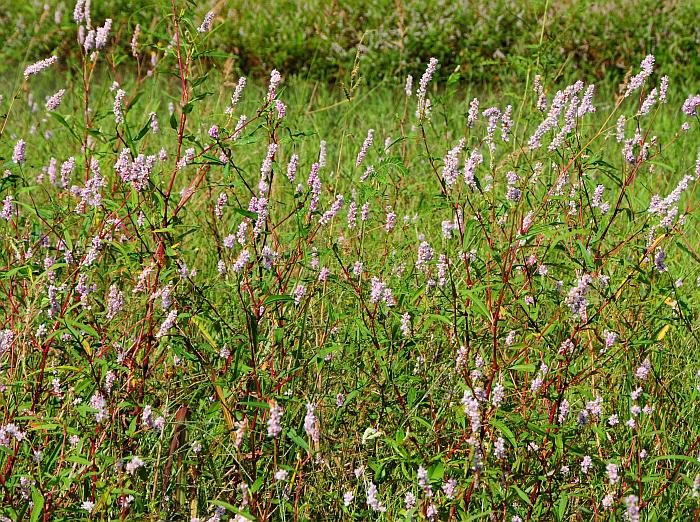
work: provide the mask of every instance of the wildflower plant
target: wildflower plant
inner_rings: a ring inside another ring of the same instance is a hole
[[[698,512],[700,428],[694,414],[698,391],[696,349],[698,289],[697,183],[700,177],[698,95],[679,94],[672,75],[660,76],[653,55],[644,56],[615,94],[580,80],[562,87],[539,70],[518,98],[462,97],[435,58],[388,90],[395,101],[376,122],[352,118],[362,86],[357,77],[335,106],[339,119],[315,128],[281,68],[260,79],[208,70],[207,44],[221,18],[215,11],[196,13],[174,1],[159,29],[118,27],[111,19],[94,20],[88,2],[78,0],[73,11],[74,54],[56,53],[21,70],[0,135],[5,174],[1,181],[0,260],[0,515],[15,520],[165,517],[215,520],[330,519],[516,520],[690,517]],[[127,55],[117,55],[110,46],[114,38],[127,38]],[[51,87],[41,99],[31,86],[42,79]]]

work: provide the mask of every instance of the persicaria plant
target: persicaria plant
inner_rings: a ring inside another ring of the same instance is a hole
[[[303,128],[330,109],[308,111],[280,69],[263,80],[208,69],[207,41],[220,19],[215,11],[193,18],[176,3],[160,29],[116,27],[112,20],[91,19],[90,2],[78,1],[71,16],[75,49],[31,64],[18,73],[18,86],[3,103],[0,256],[0,512],[4,519],[368,520],[607,520],[698,516],[700,434],[695,409],[698,365],[691,350],[697,331],[697,199],[700,95],[680,96],[649,54],[634,68],[616,94],[580,80],[562,87],[541,71],[517,98],[463,97],[431,58],[425,69],[385,90],[395,103],[377,121],[349,117],[359,102],[357,71],[339,106],[343,120]],[[121,56],[111,49],[115,37],[129,40],[130,56]]]

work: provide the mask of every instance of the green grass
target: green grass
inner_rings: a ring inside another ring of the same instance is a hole
[[[335,82],[348,81],[358,49],[367,78],[402,78],[408,73],[420,75],[429,57],[436,56],[443,65],[440,74],[446,77],[457,68],[468,83],[488,89],[519,83],[533,58],[542,65],[549,81],[563,74],[566,81],[583,77],[604,81],[621,81],[625,73],[647,53],[653,53],[665,74],[682,67],[686,73],[676,81],[685,84],[700,74],[695,54],[700,36],[697,22],[700,6],[693,1],[567,0],[562,2],[497,0],[489,3],[412,0],[356,0],[337,2],[283,0],[279,2],[198,3],[186,2],[179,6],[187,16],[182,29],[193,33],[210,7],[217,13],[215,26],[205,44],[197,43],[211,66],[262,76],[274,68],[309,79]],[[4,43],[0,54],[4,61],[37,60],[56,50],[62,56],[76,56],[76,27],[71,18],[72,6],[49,3],[47,12],[30,3],[14,5],[0,14],[0,35]],[[93,5],[93,19],[113,18],[119,34],[113,46],[120,56],[130,52],[131,37],[137,24],[141,27],[141,44],[148,59],[150,50],[168,46],[172,11],[168,1],[118,0]],[[57,7],[61,13],[60,24],[53,23]]]
[[[71,43],[77,28],[67,17],[53,30],[32,6],[19,7],[32,31],[3,26],[7,39],[0,137],[0,200],[12,195],[12,219],[0,219],[0,514],[14,520],[209,520],[219,506],[221,519],[292,520],[425,520],[433,503],[441,520],[620,520],[633,494],[640,499],[643,520],[687,520],[698,515],[700,428],[697,420],[700,276],[697,180],[690,180],[669,228],[647,210],[654,194],[668,195],[686,175],[697,177],[700,120],[679,110],[694,88],[686,46],[698,28],[681,25],[696,9],[691,3],[670,4],[648,25],[639,25],[645,11],[623,1],[586,15],[586,3],[551,6],[543,26],[544,4],[493,4],[472,30],[475,8],[426,14],[426,32],[407,31],[401,53],[371,39],[378,24],[395,25],[398,14],[380,3],[331,5],[312,18],[316,4],[246,5],[237,10],[238,27],[217,16],[212,33],[197,34],[205,9],[176,4],[189,103],[184,104],[177,53],[164,50],[175,29],[168,6],[125,3],[94,6],[93,23],[115,17],[110,44],[93,65]],[[582,115],[559,147],[528,149],[528,140],[543,119],[531,88],[535,74],[543,74],[548,100],[572,78],[597,83],[594,113]],[[416,117],[416,97],[404,95],[404,73],[414,73],[414,91],[432,52],[444,60],[426,90],[432,106],[431,117]],[[484,154],[472,187],[460,178],[450,189],[444,179],[445,156],[463,137],[460,170],[473,149]],[[656,139],[647,159],[627,163],[614,134],[618,115],[626,115],[625,139],[638,127]],[[114,169],[119,156],[157,155],[164,147],[168,159],[156,160],[140,191]],[[272,142],[278,145],[269,175],[269,211],[256,238],[250,233],[260,213],[250,211],[251,192],[260,196],[261,165]],[[655,73],[636,94],[622,101],[618,85],[652,47],[657,52]],[[496,128],[494,152],[489,153],[485,108],[512,105],[514,125],[507,143]],[[594,62],[559,44],[584,37],[607,39],[612,53]],[[666,71],[671,75],[668,102],[635,117],[640,102]],[[105,181],[102,204],[76,211],[85,181],[95,177],[94,159]],[[586,318],[574,315],[566,296],[584,275],[591,275]],[[324,140],[328,153],[316,212],[307,179]],[[25,81],[21,75],[30,58],[56,49],[60,64]],[[77,164],[68,187],[55,186],[43,169],[55,157],[58,169],[72,155]],[[155,69],[128,55],[132,27],[143,24],[142,56],[158,53]],[[326,47],[334,42],[351,50],[364,34],[377,44],[356,60],[352,50],[332,60]],[[285,77],[275,93],[288,113],[282,119],[266,97],[272,66]],[[242,100],[230,116],[224,112],[241,72],[250,75]],[[428,4],[401,2],[409,28],[419,26]],[[125,123],[114,120],[115,79],[126,93]],[[267,423],[274,402],[284,408],[278,437],[269,436]],[[62,87],[68,91],[58,110],[47,114],[42,101]],[[598,184],[612,207],[605,215],[591,200]],[[109,317],[111,287],[123,292],[124,306]],[[391,289],[393,298],[372,298],[375,276]],[[467,129],[469,101],[480,99],[479,121]],[[355,163],[370,128],[375,138],[361,166]],[[27,140],[26,161],[12,161],[16,140]],[[319,225],[338,195],[346,197],[342,210]],[[229,138],[241,114],[250,122],[235,141]],[[300,157],[294,183],[285,176],[293,153]],[[197,158],[179,170],[175,164],[191,146]],[[372,483],[385,512],[367,505]],[[684,27],[662,42],[653,40],[665,27]],[[461,223],[450,239],[443,237],[443,221]],[[228,239],[248,222],[244,246]],[[654,268],[660,248],[666,253],[667,273]],[[472,42],[463,45],[448,38],[453,27]],[[83,262],[98,237],[101,243],[93,262]],[[609,480],[606,465],[619,465],[619,481]],[[503,59],[484,58],[505,45],[510,50]],[[357,203],[356,227],[347,220],[352,200]],[[396,212],[396,228],[386,231],[387,212]],[[160,133],[149,129],[150,112],[157,113]],[[484,393],[471,417],[469,396]],[[170,330],[162,326],[173,309],[178,315]],[[217,201],[223,191],[229,198],[217,217]],[[71,250],[75,261],[67,264],[60,240]],[[507,198],[508,184],[521,190],[520,198]],[[235,272],[245,248],[252,260]],[[618,340],[601,353],[609,330]],[[493,400],[496,383],[503,387],[503,402]],[[580,468],[585,455],[593,460],[588,474]],[[363,203],[371,205],[368,220],[359,218]],[[412,509],[404,503],[409,491],[418,499]],[[220,139],[208,137],[210,126],[218,124]],[[305,419],[308,403],[315,407],[315,419]],[[352,274],[355,262],[363,262],[362,276]],[[523,231],[523,220],[532,211],[532,226]],[[207,48],[234,54],[233,62]],[[442,487],[456,480],[454,496]],[[634,404],[652,411],[630,414]],[[127,471],[136,456],[144,465]],[[370,163],[375,173],[359,181]],[[86,130],[85,85],[90,111]],[[601,414],[590,402],[602,398]],[[566,399],[570,413],[559,421]]]

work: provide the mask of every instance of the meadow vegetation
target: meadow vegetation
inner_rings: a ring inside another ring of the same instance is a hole
[[[0,13],[3,66],[0,95],[0,520],[507,520],[691,520],[700,516],[700,365],[698,361],[700,117],[697,8],[691,3],[611,2],[494,2],[483,9],[451,2],[282,2],[273,9],[264,2],[79,2],[17,5]]]

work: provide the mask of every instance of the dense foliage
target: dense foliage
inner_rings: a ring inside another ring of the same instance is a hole
[[[678,82],[683,84],[700,76],[697,50],[700,45],[700,3],[682,0],[570,0],[562,1],[538,0],[523,2],[516,0],[473,1],[429,0],[282,0],[272,3],[246,0],[238,2],[208,2],[215,11],[214,29],[207,37],[207,46],[197,43],[210,66],[263,76],[276,67],[288,76],[295,75],[322,81],[348,81],[358,50],[365,75],[374,79],[417,74],[430,57],[436,57],[442,65],[440,73],[446,77],[459,66],[459,74],[471,84],[490,88],[522,81],[528,64],[534,57],[547,66],[542,73],[553,81],[563,74],[566,80],[579,76],[620,81],[632,62],[653,51],[662,71],[685,70]],[[80,55],[74,43],[78,27],[73,22],[70,2],[33,2],[12,4],[12,9],[0,7],[0,37],[4,43],[0,53],[4,61],[26,56],[30,61],[55,51],[62,56]],[[172,10],[168,0],[114,0],[110,2],[93,2],[92,15],[96,20],[114,19],[117,36],[111,47],[119,55],[128,54],[131,36],[138,25],[143,45],[166,48],[172,36],[169,20]],[[184,1],[177,7],[198,26],[208,7],[204,2]]]
[[[521,56],[522,79],[508,91],[472,95],[475,87],[454,69],[453,43],[411,31],[399,56],[375,47],[350,60],[343,91],[327,89],[272,69],[263,80],[236,72],[245,62],[213,70],[220,46],[235,40],[224,7],[206,14],[177,1],[161,7],[136,31],[134,21],[152,8],[106,12],[80,0],[75,7],[40,11],[28,6],[17,10],[43,28],[8,41],[24,41],[27,56],[42,48],[54,52],[8,70],[0,104],[0,201],[0,516],[10,520],[548,520],[689,519],[700,514],[698,307],[700,282],[697,183],[700,176],[700,96],[679,78],[684,72],[642,53],[617,85],[609,80],[600,88],[571,63],[553,71],[546,50],[551,21],[522,28],[542,39],[535,57]],[[431,48],[417,77],[382,83],[376,72],[408,69]],[[263,50],[249,42],[238,55],[270,53],[256,67],[279,58],[273,38]],[[252,7],[241,19],[240,39],[264,15]],[[298,51],[306,65],[280,60],[298,70],[319,63],[307,47]],[[461,25],[460,13],[444,8],[444,20]],[[335,22],[363,28],[367,22],[339,17]],[[272,23],[282,35],[282,14]],[[556,79],[581,76],[567,85]]]

